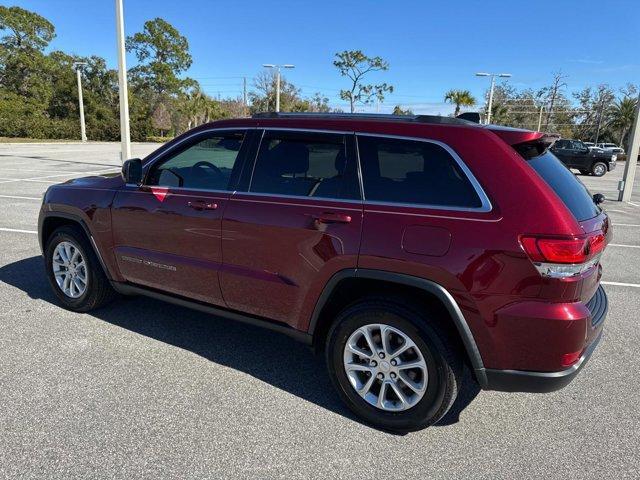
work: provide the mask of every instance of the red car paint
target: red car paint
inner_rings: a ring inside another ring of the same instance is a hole
[[[599,335],[603,325],[591,326],[591,311],[585,306],[598,290],[601,266],[568,280],[541,277],[519,242],[522,235],[578,236],[601,231],[609,243],[612,233],[604,212],[579,223],[550,186],[527,163],[511,145],[542,139],[541,133],[474,126],[362,119],[302,118],[255,118],[215,122],[189,132],[160,148],[145,160],[145,168],[173,145],[196,132],[220,128],[269,128],[359,132],[431,139],[448,145],[462,158],[490,200],[491,212],[467,211],[418,206],[373,204],[363,200],[338,201],[317,198],[288,198],[276,195],[256,196],[241,190],[225,193],[125,185],[120,176],[104,176],[73,180],[49,189],[45,197],[41,217],[41,237],[46,237],[46,222],[58,212],[84,221],[112,281],[134,284],[287,325],[293,329],[308,333],[320,296],[332,277],[345,269],[363,269],[398,273],[429,280],[445,288],[461,310],[486,369],[552,372],[564,369]],[[143,258],[148,264],[127,260]]]

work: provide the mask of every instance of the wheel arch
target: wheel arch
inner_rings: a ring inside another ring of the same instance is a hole
[[[364,290],[368,290],[374,284],[384,288],[385,293],[389,287],[421,294],[422,298],[431,298],[447,313],[453,325],[453,329],[465,352],[469,363],[480,386],[484,388],[487,383],[485,369],[480,352],[470,329],[457,303],[450,293],[441,285],[430,280],[409,275],[385,271],[369,269],[347,269],[336,273],[327,283],[316,303],[309,324],[308,333],[312,336],[314,348],[319,349],[327,334],[337,312],[353,300],[353,292],[356,297]]]
[[[106,266],[97,246],[90,230],[83,218],[78,215],[66,212],[52,211],[47,212],[43,212],[39,220],[38,236],[41,249],[44,255],[46,244],[51,235],[56,229],[66,225],[75,226],[79,226],[83,231],[100,263],[102,269],[109,280],[113,280],[111,274]]]

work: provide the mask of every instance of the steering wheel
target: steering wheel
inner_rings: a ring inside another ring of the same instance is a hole
[[[191,167],[191,171],[195,173],[195,169],[200,168],[205,168],[210,170],[217,176],[221,178],[223,178],[224,175],[222,171],[216,166],[209,162],[205,161],[199,161]]]

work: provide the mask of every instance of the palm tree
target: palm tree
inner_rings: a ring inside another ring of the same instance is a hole
[[[637,103],[637,99],[630,97],[625,97],[614,103],[610,108],[608,113],[610,118],[608,123],[610,127],[620,132],[620,144],[621,146],[626,135],[633,123],[635,116],[635,111]]]
[[[466,106],[470,107],[476,104],[476,100],[468,90],[450,90],[445,94],[444,101],[450,103],[455,104],[455,109],[454,116],[458,116],[460,112],[460,106]]]

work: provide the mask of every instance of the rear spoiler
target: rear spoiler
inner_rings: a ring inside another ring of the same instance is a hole
[[[523,157],[527,160],[542,154],[554,144],[560,137],[558,134],[541,134],[540,138],[529,140],[524,142],[513,144],[512,147]]]
[[[481,118],[480,113],[476,112],[464,112],[464,113],[457,115],[456,118],[469,121],[475,123],[479,124],[481,120]]]

